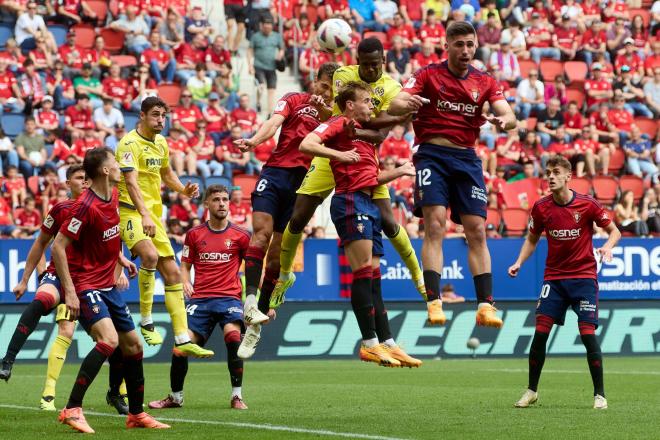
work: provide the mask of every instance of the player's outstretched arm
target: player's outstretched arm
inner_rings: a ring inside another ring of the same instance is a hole
[[[270,139],[276,134],[279,127],[283,124],[285,117],[279,114],[275,114],[267,120],[251,138],[247,139],[239,139],[234,141],[234,144],[243,152],[248,152],[252,150],[257,146]]]
[[[380,171],[377,178],[378,180],[378,184],[386,184],[392,181],[404,176],[415,177],[415,168],[412,162],[406,161],[400,166],[392,170]]]
[[[515,263],[509,267],[508,272],[509,276],[514,277],[518,275],[520,268],[525,261],[532,255],[536,248],[539,240],[540,240],[541,234],[535,234],[530,231],[520,251],[520,253]]]
[[[27,284],[31,275],[37,266],[41,258],[44,254],[45,250],[53,236],[42,231],[41,231],[37,238],[34,242],[28,254],[22,277],[18,284],[13,289],[13,293],[18,301],[24,294],[27,289]]]
[[[299,150],[304,153],[309,155],[328,158],[329,159],[349,163],[357,163],[360,158],[359,153],[357,153],[355,149],[348,151],[340,151],[325,147],[322,143],[322,139],[316,134],[313,132],[306,136],[299,146]]]
[[[381,111],[376,117],[367,122],[363,124],[364,128],[378,130],[385,129],[389,129],[398,124],[405,125],[409,120],[410,114],[399,115],[395,116],[387,111]]]
[[[617,244],[621,237],[621,233],[614,223],[615,222],[611,222],[603,228],[609,235],[608,239],[601,248],[596,249],[599,255],[600,255],[601,261],[608,262],[612,260],[612,251],[613,247]]]
[[[487,120],[502,130],[506,131],[511,130],[517,127],[517,120],[512,108],[507,101],[503,99],[499,99],[491,104],[494,117],[487,118]]]
[[[172,169],[171,167],[168,166],[161,168],[160,172],[162,181],[169,189],[174,191],[184,196],[191,198],[197,197],[199,194],[199,185],[192,183],[189,181],[184,185],[180,180],[176,173]]]
[[[71,276],[69,271],[68,262],[66,254],[66,248],[74,241],[69,237],[63,233],[59,233],[54,240],[51,251],[57,274],[60,280],[64,294],[66,305],[70,313],[71,320],[77,319],[80,307],[79,302]]]
[[[408,115],[411,113],[417,112],[423,105],[430,103],[428,99],[418,95],[412,95],[402,90],[392,101],[387,111],[390,115],[399,116]]]

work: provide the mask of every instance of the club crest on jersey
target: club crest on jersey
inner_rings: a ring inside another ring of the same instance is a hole
[[[579,223],[580,217],[581,219],[581,215],[580,213],[576,211],[577,212],[573,212],[573,217],[576,223]]]
[[[475,89],[471,90],[471,95],[474,101],[478,101],[480,95],[479,90]]]
[[[382,97],[384,94],[384,88],[381,86],[379,86],[375,88],[374,91],[375,94]]]
[[[335,88],[338,89],[342,87],[343,86],[343,82],[340,80],[335,80]]]
[[[231,239],[226,239],[225,241],[225,245],[228,249],[229,248],[232,246],[232,242]]]

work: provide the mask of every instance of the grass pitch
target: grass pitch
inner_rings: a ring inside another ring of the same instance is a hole
[[[659,438],[660,378],[660,358],[605,357],[605,385],[610,408],[605,411],[592,410],[592,387],[585,358],[548,358],[540,384],[539,403],[531,409],[514,409],[513,405],[527,385],[527,360],[427,360],[420,369],[387,369],[355,360],[255,362],[246,362],[243,395],[249,411],[229,410],[230,387],[226,364],[218,362],[191,362],[186,384],[184,408],[149,412],[174,426],[168,431],[125,430],[124,418],[115,417],[112,409],[105,404],[107,369],[103,369],[87,394],[85,406],[88,421],[96,431],[95,439],[157,438],[162,439],[300,439],[323,438],[418,439],[526,439],[608,439]],[[28,364],[18,361],[9,384],[0,383],[0,432],[5,440],[70,439],[77,434],[56,421],[56,413],[38,411],[38,403],[46,369],[45,364]],[[145,364],[146,401],[164,398],[169,390],[169,364]],[[60,408],[66,401],[79,365],[66,364],[60,379],[56,404]]]

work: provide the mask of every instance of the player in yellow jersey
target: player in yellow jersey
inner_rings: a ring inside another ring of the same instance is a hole
[[[162,344],[162,336],[155,330],[151,314],[152,310],[156,269],[160,272],[165,284],[165,303],[172,320],[176,353],[181,356],[211,357],[214,353],[191,342],[188,332],[187,317],[185,309],[180,271],[174,259],[174,252],[161,221],[162,212],[161,181],[170,189],[188,197],[194,197],[199,191],[198,185],[189,182],[184,186],[171,168],[169,162],[169,151],[166,139],[160,133],[163,129],[169,107],[159,97],[149,97],[142,101],[140,119],[136,128],[123,137],[117,147],[116,156],[121,168],[122,176],[118,187],[120,195],[120,227],[121,237],[133,255],[139,257],[141,264],[138,274],[140,296],[141,332],[148,345]]]

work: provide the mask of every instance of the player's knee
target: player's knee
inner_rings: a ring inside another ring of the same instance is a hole
[[[154,249],[149,249],[139,255],[142,267],[155,268],[157,264],[158,260],[158,252]]]
[[[464,225],[464,231],[470,247],[480,246],[485,245],[486,241],[486,237],[485,222],[475,222],[474,224]]]
[[[262,230],[255,231],[251,239],[250,246],[259,248],[265,250],[268,246],[272,233],[267,230],[261,229]]]
[[[391,212],[381,213],[381,219],[382,229],[386,236],[391,237],[397,233],[399,226]]]
[[[122,341],[121,347],[120,347],[124,356],[133,356],[137,354],[142,353],[143,349],[142,344],[140,340],[135,333],[135,337],[132,337],[127,340]]]
[[[165,271],[161,274],[166,285],[171,285],[181,283],[181,275],[180,271],[178,267],[174,267],[170,269],[166,271]]]
[[[116,333],[109,333],[102,335],[98,335],[96,339],[97,345],[100,343],[112,348],[112,350],[113,350],[118,347],[119,343],[118,341],[118,337]]]
[[[425,228],[425,237],[431,240],[441,240],[444,238],[446,231],[446,219],[442,218],[438,216],[434,216],[429,221],[424,224],[429,226]]]

